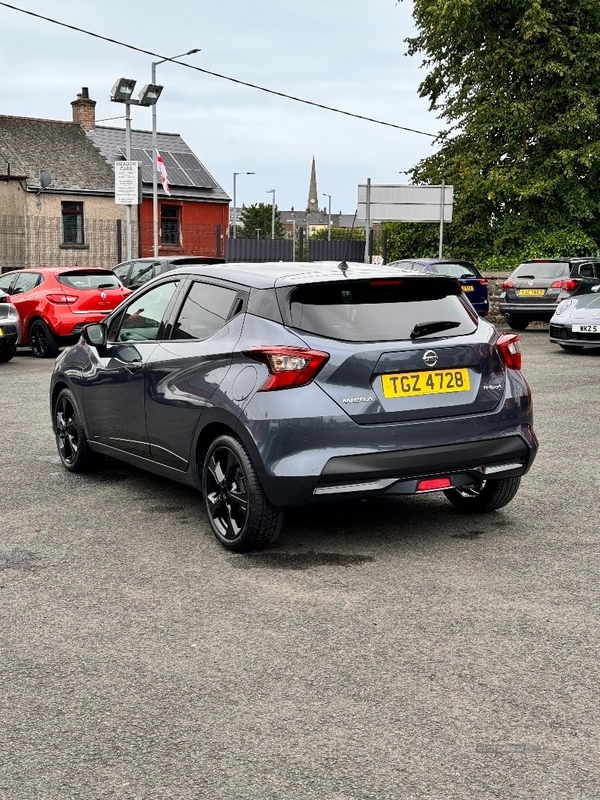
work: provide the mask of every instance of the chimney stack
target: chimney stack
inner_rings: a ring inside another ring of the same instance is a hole
[[[77,93],[77,99],[71,102],[73,113],[73,122],[81,125],[84,130],[92,130],[95,126],[95,111],[96,101],[90,100],[88,87],[83,87],[81,93]]]

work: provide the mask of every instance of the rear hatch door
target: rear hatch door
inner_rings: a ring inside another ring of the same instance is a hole
[[[350,281],[297,287],[287,298],[288,323],[309,347],[329,353],[330,359],[314,381],[358,424],[374,424],[481,413],[495,408],[504,395],[504,368],[493,342],[496,337],[495,329],[478,317],[463,297],[456,279],[406,276],[398,279]]]
[[[506,287],[506,301],[533,305],[537,304],[546,305],[550,302],[555,302],[560,292],[560,286],[552,287],[552,284],[558,281],[565,280],[569,277],[570,268],[568,262],[542,261],[523,263],[514,271],[509,280],[514,285]]]
[[[108,270],[86,268],[79,270],[71,270],[60,273],[56,277],[69,301],[69,306],[74,313],[101,313],[106,314],[113,310],[131,292],[122,285],[120,281],[112,271]]]

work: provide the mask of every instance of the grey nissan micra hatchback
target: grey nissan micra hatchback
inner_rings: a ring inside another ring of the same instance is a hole
[[[52,376],[50,394],[52,422],[61,462],[73,472],[91,469],[102,453],[201,489],[211,530],[227,549],[244,551],[271,545],[279,534],[285,508],[316,502],[440,491],[463,512],[490,512],[507,504],[514,496],[537,451],[530,390],[522,374],[519,335],[502,333],[477,315],[455,279],[428,275],[399,275],[395,268],[311,263],[235,264],[181,268],[146,283],[101,323],[86,326],[80,342],[59,356]]]

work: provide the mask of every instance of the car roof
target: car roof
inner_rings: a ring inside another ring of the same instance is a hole
[[[392,267],[344,262],[344,268],[337,262],[272,262],[250,263],[230,262],[223,265],[190,266],[169,272],[169,276],[180,274],[188,274],[197,276],[223,279],[253,288],[273,288],[277,286],[291,286],[301,284],[321,283],[348,279],[372,279],[389,277],[399,280],[398,270]],[[402,276],[401,280],[439,280],[456,282],[452,279],[441,276]]]
[[[200,264],[207,263],[226,263],[225,259],[219,257],[207,256],[154,256],[148,257],[133,258],[119,263],[113,269],[125,264],[136,263],[161,263],[166,262],[183,265],[196,263]]]
[[[94,274],[111,274],[112,270],[107,268],[80,266],[56,267],[58,266],[42,266],[35,268],[19,268],[2,273],[2,276],[11,274],[32,273],[38,273],[42,272],[52,274],[63,274],[76,272],[77,273],[88,272]]]
[[[448,264],[468,264],[472,266],[473,262],[467,259],[462,259],[458,258],[454,259],[424,258],[406,258],[402,259],[399,259],[391,263],[416,263],[425,265]]]

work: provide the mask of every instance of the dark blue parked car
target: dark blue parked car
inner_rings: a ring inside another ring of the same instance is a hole
[[[463,512],[488,512],[506,505],[514,496],[537,451],[529,387],[521,373],[520,341],[517,334],[502,334],[475,313],[456,280],[445,277],[399,275],[397,268],[349,265],[277,263],[187,267],[161,275],[135,292],[103,322],[86,326],[79,343],[59,355],[52,377],[50,394],[52,422],[60,458],[68,471],[90,470],[101,453],[201,489],[212,531],[226,548],[242,551],[272,544],[281,529],[284,508],[320,501],[442,491]]]
[[[466,295],[480,316],[486,317],[489,313],[488,280],[476,268],[471,261],[456,259],[404,259],[392,262],[389,266],[394,266],[415,274],[427,274],[448,276],[456,278],[459,282],[462,290]]]

